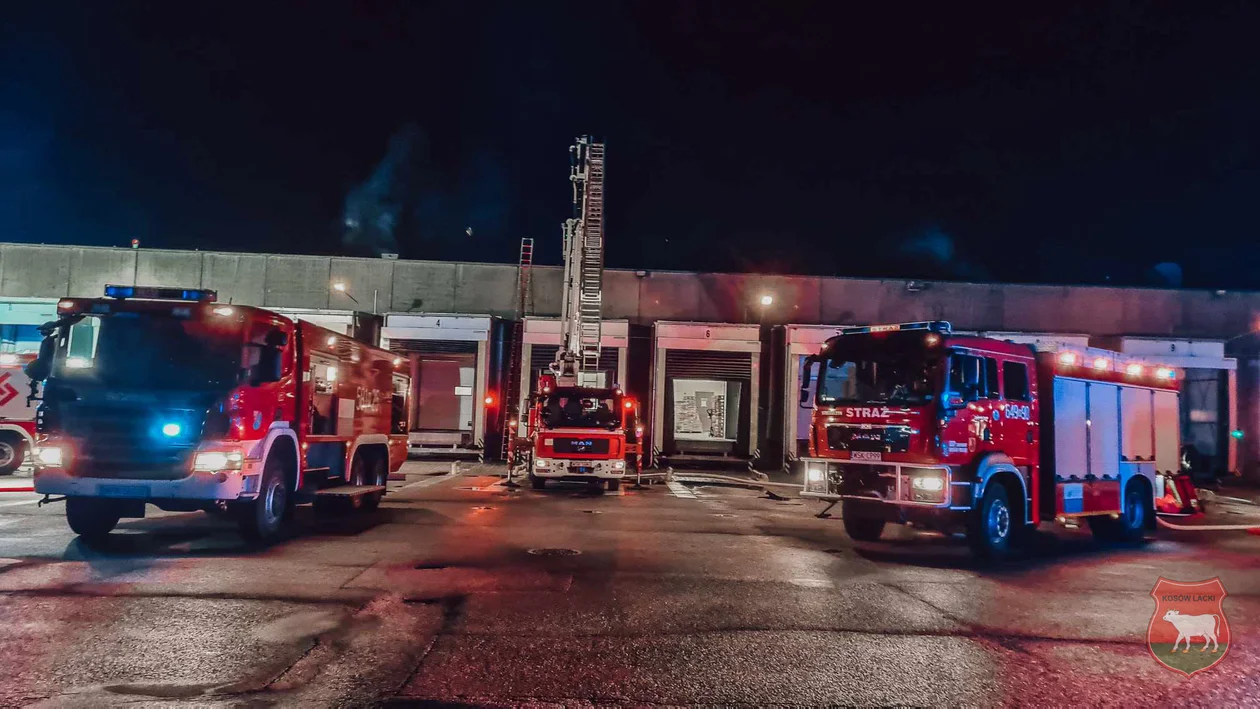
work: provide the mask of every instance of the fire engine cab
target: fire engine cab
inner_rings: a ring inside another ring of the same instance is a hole
[[[985,338],[954,335],[948,322],[924,322],[843,329],[806,362],[806,382],[816,375],[815,405],[805,468],[804,496],[841,504],[845,529],[854,540],[877,540],[887,522],[900,523],[948,532],[962,531],[978,556],[999,557],[1009,554],[1021,533],[1045,521],[1075,524],[1084,519],[1097,538],[1136,540],[1154,525],[1154,502],[1179,464],[1178,389],[1175,369],[1126,360],[1117,352],[1088,348],[1038,352],[1029,346]]]
[[[407,379],[393,355],[304,321],[296,321],[260,308],[217,304],[214,291],[107,285],[104,298],[69,298],[58,302],[58,319],[43,326],[39,356],[25,368],[33,383],[32,397],[43,382],[36,422],[38,441],[34,451],[36,493],[64,496],[69,526],[87,540],[106,536],[123,517],[144,517],[146,503],[170,511],[205,511],[234,515],[247,538],[263,542],[278,535],[296,503],[322,502],[371,510],[383,497],[388,473],[401,467],[406,455]]]
[[[539,394],[531,399],[528,424],[533,439],[523,449],[528,459],[529,478],[534,489],[543,489],[549,479],[606,484],[609,491],[619,490],[623,476],[638,469],[640,448],[637,403],[618,388],[581,387],[576,385],[558,386],[554,375],[542,375]]]

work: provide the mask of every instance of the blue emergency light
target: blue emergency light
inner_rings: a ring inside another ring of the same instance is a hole
[[[906,331],[928,331],[948,335],[952,334],[952,325],[946,321],[925,321],[907,323],[858,327],[840,328],[839,335],[869,334],[873,333]]]
[[[205,302],[215,302],[217,298],[217,292],[209,289],[188,289],[148,286],[132,286],[106,285],[105,290],[105,297],[120,299],[137,298],[142,299]]]

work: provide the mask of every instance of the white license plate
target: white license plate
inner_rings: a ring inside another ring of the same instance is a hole
[[[853,451],[850,455],[851,460],[860,461],[873,461],[877,462],[882,461],[882,452]]]

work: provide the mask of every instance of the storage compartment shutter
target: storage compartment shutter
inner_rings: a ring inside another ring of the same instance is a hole
[[[390,351],[399,353],[438,354],[476,354],[478,350],[478,341],[420,340],[390,340],[389,345]]]
[[[666,363],[665,376],[670,379],[677,378],[740,379],[747,380],[751,379],[752,360],[751,353],[736,352],[687,350],[667,350],[666,355]]]

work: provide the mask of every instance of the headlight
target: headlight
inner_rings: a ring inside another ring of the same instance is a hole
[[[197,472],[215,472],[225,470],[241,470],[243,457],[239,451],[206,451],[197,453],[194,459],[193,470]]]
[[[930,492],[941,492],[944,488],[944,480],[940,477],[933,476],[931,477],[914,477],[912,480],[912,487],[915,489]]]
[[[811,466],[807,468],[807,482],[815,483],[824,481],[826,477],[826,473],[825,468],[818,466]]]
[[[624,460],[617,460],[612,462],[612,470],[625,470],[626,465]]]
[[[57,468],[62,466],[63,462],[63,452],[62,448],[55,446],[41,447],[34,448],[34,456],[36,463],[43,467]]]
[[[535,468],[540,469],[545,469],[549,467],[549,461],[545,459],[541,458],[536,458],[534,464]]]

